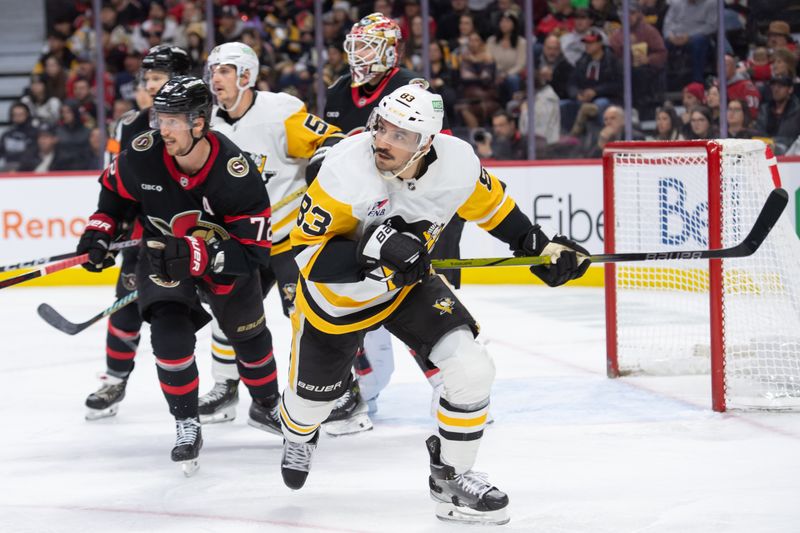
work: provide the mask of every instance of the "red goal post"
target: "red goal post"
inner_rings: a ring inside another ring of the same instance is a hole
[[[722,412],[729,408],[783,409],[800,407],[800,280],[796,279],[800,262],[800,242],[785,214],[756,254],[746,258],[605,264],[607,371],[610,378],[631,374],[677,375],[711,372],[712,409]],[[747,234],[771,189],[781,184],[775,159],[761,140],[703,140],[693,141],[609,143],[603,154],[604,187],[605,253],[727,248],[736,244]]]

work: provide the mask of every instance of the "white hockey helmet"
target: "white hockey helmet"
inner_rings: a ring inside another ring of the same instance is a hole
[[[259,60],[253,49],[244,43],[236,42],[230,42],[219,45],[212,49],[207,61],[207,69],[208,83],[213,94],[217,96],[212,83],[212,75],[215,67],[219,65],[231,65],[236,67],[237,77],[237,97],[233,105],[228,108],[220,101],[216,102],[223,110],[230,111],[238,106],[245,91],[255,86],[259,72]],[[243,86],[239,83],[245,73],[249,73],[247,84]]]
[[[212,49],[207,61],[207,66],[210,71],[214,66],[223,64],[234,65],[237,69],[237,74],[240,79],[246,71],[250,73],[247,87],[251,87],[255,86],[259,70],[259,60],[256,54],[252,48],[245,44],[240,42],[230,42],[219,45]]]
[[[409,131],[418,134],[417,150],[423,148],[431,136],[440,132],[443,124],[444,108],[442,97],[425,89],[419,84],[414,83],[397,88],[388,95],[382,98],[372,113],[368,122],[368,129],[374,132],[379,117],[398,127]]]
[[[383,98],[373,110],[367,124],[367,129],[373,137],[373,147],[376,147],[377,136],[382,135],[381,141],[413,153],[410,159],[400,170],[389,173],[380,172],[382,176],[388,179],[396,177],[427,153],[429,142],[433,136],[441,131],[443,123],[444,109],[442,97],[428,91],[419,84],[413,83],[398,88]],[[408,135],[386,135],[380,121],[385,121],[405,131]]]

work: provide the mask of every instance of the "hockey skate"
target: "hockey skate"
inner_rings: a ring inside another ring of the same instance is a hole
[[[238,380],[226,380],[223,382],[217,382],[209,392],[199,398],[198,403],[198,409],[199,419],[202,424],[209,424],[233,421],[236,416],[236,410],[238,402]]]
[[[440,460],[441,443],[439,437],[431,436],[426,441],[430,459],[431,475],[429,479],[429,486],[432,499],[437,502],[436,515],[440,520],[474,524],[493,525],[501,525],[509,522],[507,507],[509,502],[508,496],[489,483],[486,474],[470,470],[462,474],[456,474],[452,466],[444,465]]]
[[[89,395],[85,402],[87,409],[85,419],[90,421],[110,417],[116,415],[120,402],[124,399],[127,380],[108,374],[103,373],[99,377],[103,383],[97,391]]]
[[[171,452],[171,457],[172,461],[181,463],[182,469],[186,477],[190,477],[196,472],[199,467],[198,456],[203,444],[201,427],[198,418],[187,418],[185,419],[176,419],[176,442],[174,447]]]
[[[310,471],[312,458],[314,452],[316,448],[319,436],[318,428],[310,441],[303,443],[296,443],[284,439],[282,460],[281,465],[281,471],[282,477],[286,486],[293,490],[298,490],[303,487]]]
[[[331,436],[342,436],[367,431],[373,429],[373,424],[368,414],[369,407],[363,400],[360,394],[358,382],[353,380],[348,390],[337,400],[331,413],[322,426],[325,432]]]
[[[249,411],[248,425],[276,435],[282,435],[281,425],[279,411],[280,395],[277,394],[263,399],[253,399]]]

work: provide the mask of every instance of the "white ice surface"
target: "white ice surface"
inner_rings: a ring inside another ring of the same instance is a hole
[[[279,474],[280,439],[245,425],[249,400],[243,396],[235,422],[205,427],[200,472],[188,480],[169,459],[175,431],[157,382],[147,333],[124,401],[116,418],[84,422],[84,398],[98,386],[94,375],[104,368],[104,324],[71,338],[47,326],[34,314],[37,304],[47,302],[76,322],[90,317],[114,300],[110,288],[24,288],[0,290],[0,323],[3,351],[0,367],[0,532],[343,532],[427,532],[477,530],[436,520],[427,490],[428,461],[423,440],[435,429],[429,415],[430,389],[401,345],[395,344],[397,372],[381,397],[373,431],[357,436],[321,439],[307,486],[295,493],[284,487]],[[495,358],[498,372],[491,409],[496,422],[486,431],[477,467],[510,496],[511,521],[503,531],[620,533],[693,532],[800,532],[800,413],[712,413],[707,377],[606,379],[605,372],[602,294],[599,289],[549,289],[531,286],[467,287],[458,294],[482,325],[482,338]],[[267,306],[281,377],[286,376],[289,322],[277,313],[278,302],[271,294]],[[208,331],[202,331],[197,342],[202,392],[211,387]]]

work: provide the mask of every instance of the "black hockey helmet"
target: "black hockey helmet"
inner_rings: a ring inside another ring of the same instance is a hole
[[[177,76],[172,78],[159,90],[154,99],[152,108],[154,119],[159,113],[182,114],[187,114],[190,123],[196,118],[201,117],[205,119],[204,134],[208,129],[211,118],[212,100],[211,94],[206,84],[199,78],[192,76]]]
[[[181,48],[169,45],[158,45],[151,48],[143,59],[141,67],[142,71],[151,70],[157,70],[167,72],[171,77],[187,74],[191,67],[191,59],[187,52]]]

